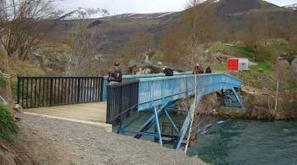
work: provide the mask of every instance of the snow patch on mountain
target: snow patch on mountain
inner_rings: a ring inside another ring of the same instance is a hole
[[[107,10],[98,8],[94,9],[95,8],[81,8],[81,7],[75,10],[69,11],[64,12],[64,15],[61,16],[60,19],[67,20],[82,19],[86,19],[99,18],[109,16],[110,14]]]
[[[297,3],[293,4],[285,6],[283,7],[295,10],[297,10]]]

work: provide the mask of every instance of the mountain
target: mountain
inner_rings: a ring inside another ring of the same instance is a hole
[[[104,17],[110,15],[110,14],[107,10],[98,8],[97,9],[89,8],[84,8],[80,7],[76,9],[71,11],[67,12],[58,18],[58,20],[73,20],[85,18],[90,19]]]
[[[283,7],[290,9],[297,10],[297,3],[296,3],[294,4],[293,4],[285,6]]]
[[[174,24],[179,17],[179,13],[173,13],[168,12],[164,13],[138,14],[131,13],[112,16],[103,17],[95,19],[87,19],[83,21],[87,24],[88,31],[95,34],[96,43],[100,46],[100,52],[104,54],[113,54],[118,52],[122,47],[124,43],[128,40],[131,35],[138,33],[145,33],[147,32],[156,33],[156,31],[162,31],[167,29],[166,25],[172,23]],[[73,34],[77,32],[77,25],[83,20],[73,19],[67,19],[61,20],[62,19],[52,22],[43,29],[47,35],[47,39],[51,41],[58,42],[66,42],[68,37],[66,36]],[[156,36],[159,37],[159,34]]]
[[[88,26],[88,31],[92,32],[95,35],[95,39],[98,46],[98,50],[103,54],[115,54],[119,52],[123,46],[128,40],[131,35],[138,33],[150,33],[154,34],[156,43],[160,41],[161,36],[171,27],[177,27],[182,24],[181,20],[185,14],[192,10],[199,10],[199,6],[191,8],[181,12],[169,13],[138,14],[122,14],[120,15],[89,19],[85,20]],[[296,12],[286,8],[277,6],[262,0],[214,0],[209,2],[209,7],[214,9],[219,20],[223,22],[236,32],[240,32],[244,27],[247,20],[251,18],[256,18],[264,15],[271,20],[276,22],[280,22],[285,25],[289,22],[291,17],[297,18]],[[51,28],[47,28],[48,40],[57,40],[65,42],[67,35],[76,33],[76,26],[81,20],[70,19],[72,20],[56,20]]]

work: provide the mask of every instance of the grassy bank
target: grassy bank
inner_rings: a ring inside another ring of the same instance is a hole
[[[17,126],[14,121],[12,116],[7,106],[2,104],[0,104],[0,138],[4,140],[10,141],[13,134],[14,133],[17,131]]]

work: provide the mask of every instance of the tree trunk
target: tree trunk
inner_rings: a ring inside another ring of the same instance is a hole
[[[10,70],[9,63],[9,58],[7,53],[4,48],[0,45],[0,54],[1,58],[3,61],[1,65],[3,66],[0,69],[3,70],[3,73],[9,76],[4,76],[5,84],[6,94],[7,95],[3,97],[6,97],[7,102],[11,104],[12,103],[12,99],[11,84]]]
[[[274,110],[276,111],[278,107],[278,103],[279,91],[279,78],[277,81],[276,91],[275,104]]]

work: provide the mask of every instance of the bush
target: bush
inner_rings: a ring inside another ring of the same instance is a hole
[[[17,126],[14,121],[12,116],[8,109],[8,107],[2,104],[0,104],[0,138],[5,140],[10,141],[11,139],[12,134],[16,132],[17,130]]]

